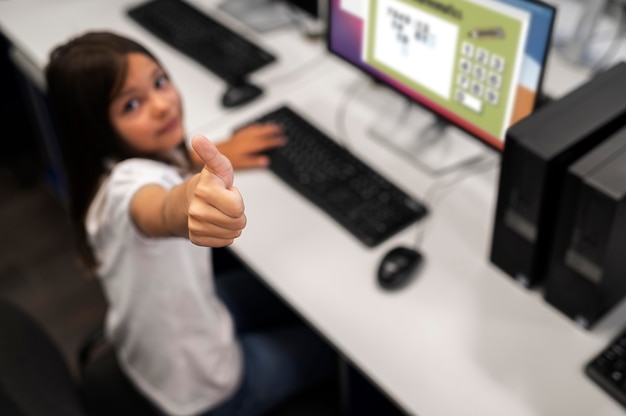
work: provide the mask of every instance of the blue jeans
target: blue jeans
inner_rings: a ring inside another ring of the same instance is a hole
[[[217,407],[203,414],[203,416],[250,416],[263,415],[296,394],[312,386],[317,382],[331,375],[336,368],[337,356],[327,343],[298,318],[294,313],[254,276],[242,267],[228,270],[216,277],[216,289],[217,293],[231,312],[244,355],[244,373],[242,383],[238,391],[229,399]]]

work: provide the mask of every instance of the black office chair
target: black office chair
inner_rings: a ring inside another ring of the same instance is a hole
[[[155,416],[161,415],[132,383],[122,370],[118,362],[114,349],[106,340],[103,326],[97,328],[88,336],[80,347],[78,356],[79,364],[80,381],[79,388],[86,408],[90,416],[132,416],[136,415]]]
[[[34,416],[38,415],[61,416],[85,416],[84,410],[76,384],[58,348],[38,323],[16,305],[4,300],[0,300],[0,414],[14,416]]]
[[[158,414],[152,406],[135,388],[120,369],[113,350],[103,342],[104,338],[100,328],[91,334],[80,349],[79,358],[80,375],[77,380],[72,374],[58,347],[42,326],[27,313],[15,304],[5,299],[0,299],[0,414],[4,416],[57,416],[144,415],[149,416]]]

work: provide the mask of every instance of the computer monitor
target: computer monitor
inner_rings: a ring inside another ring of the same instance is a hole
[[[416,142],[419,138],[435,131],[436,138],[432,143],[448,140],[445,136],[454,136],[451,130],[467,133],[497,151],[504,150],[507,127],[533,112],[538,99],[556,11],[554,7],[536,0],[331,0],[328,12],[327,47],[330,52],[348,62],[386,86],[434,116],[424,129],[410,131],[410,141]],[[396,130],[381,132],[377,135],[392,141],[402,134]],[[442,169],[456,161],[443,161]],[[385,124],[385,120],[377,120],[376,125]]]

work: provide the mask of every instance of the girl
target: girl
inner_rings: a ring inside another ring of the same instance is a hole
[[[107,334],[115,348],[122,367],[137,387],[166,415],[260,415],[330,373],[334,359],[332,350],[243,268],[230,269],[228,275],[213,280],[209,247],[229,246],[244,228],[246,220],[241,196],[233,184],[233,169],[267,166],[268,160],[262,153],[285,142],[277,125],[254,125],[241,130],[217,147],[200,135],[192,139],[193,152],[186,149],[181,97],[162,65],[148,50],[130,39],[111,33],[86,33],[52,50],[46,72],[49,101],[62,149],[69,183],[70,214],[75,226],[81,258],[88,269],[101,279],[109,305],[106,322]]]

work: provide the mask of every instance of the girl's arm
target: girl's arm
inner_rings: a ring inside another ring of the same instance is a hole
[[[192,140],[192,145],[195,151],[204,164],[202,171],[181,184],[168,190],[158,185],[149,185],[142,187],[132,198],[130,208],[131,217],[141,232],[150,237],[165,237],[172,236],[187,237],[195,244],[203,246],[218,247],[230,245],[241,233],[246,223],[243,200],[237,188],[233,187],[233,168],[228,159],[207,139],[201,136],[195,136]]]

